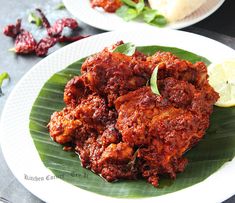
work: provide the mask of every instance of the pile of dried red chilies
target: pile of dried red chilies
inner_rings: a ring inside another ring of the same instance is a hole
[[[14,51],[19,54],[29,54],[34,53],[38,56],[45,56],[50,48],[56,44],[58,42],[71,42],[79,40],[87,37],[89,36],[80,36],[82,35],[70,37],[62,35],[62,32],[65,27],[67,27],[73,30],[77,28],[79,26],[76,20],[71,18],[66,18],[60,19],[55,22],[53,26],[52,27],[48,20],[44,14],[40,9],[36,9],[36,10],[39,14],[42,20],[43,24],[47,31],[48,36],[47,36],[43,38],[38,42],[36,42],[36,41],[31,33],[21,28],[21,19],[18,19],[15,25],[9,25],[5,27],[3,33],[7,36],[11,37],[15,39],[15,44]]]

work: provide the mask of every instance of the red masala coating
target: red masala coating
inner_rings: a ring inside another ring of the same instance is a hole
[[[121,7],[122,3],[121,0],[91,0],[90,3],[91,1],[91,6],[94,7],[101,7],[107,12],[113,13],[114,12],[120,7]]]
[[[180,59],[168,52],[159,52],[149,57],[137,52],[131,57],[118,53],[112,53],[112,49],[123,42],[120,42],[110,48],[106,48],[102,51],[88,58],[82,66],[82,76],[76,76],[66,84],[64,95],[66,106],[61,112],[54,112],[48,125],[51,137],[58,143],[72,146],[81,159],[81,165],[100,175],[108,181],[112,181],[120,179],[135,179],[141,177],[146,178],[153,186],[158,187],[159,174],[165,174],[175,179],[177,172],[183,172],[188,160],[182,155],[201,139],[209,125],[209,118],[215,103],[219,96],[207,82],[207,70],[204,63],[198,62],[194,64]],[[150,87],[146,85],[154,68],[159,64],[158,85],[161,96],[153,94]]]
[[[150,75],[151,70],[149,67],[149,63],[143,60],[143,56],[139,53],[136,53],[133,57],[124,55],[120,53],[113,53],[108,50],[110,49],[105,49],[105,50],[87,59],[82,66],[82,73],[84,78],[85,84],[91,91],[95,92],[103,97],[107,98],[109,106],[113,106],[114,101],[121,95],[123,95],[129,92],[137,89],[142,86],[146,85]]]
[[[106,12],[112,13],[116,11],[116,10],[122,6],[122,1],[120,0],[90,0],[92,8],[93,7],[99,7],[103,8]],[[138,3],[139,0],[132,0],[133,2]]]

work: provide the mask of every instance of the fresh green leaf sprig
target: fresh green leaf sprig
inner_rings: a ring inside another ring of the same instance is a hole
[[[135,53],[136,47],[134,44],[130,43],[124,43],[126,44],[122,44],[116,47],[113,51],[114,52],[116,52],[124,54],[128,56],[131,56]]]
[[[38,27],[42,26],[42,19],[34,13],[32,12],[31,12],[28,17],[28,21],[29,23],[33,23]]]
[[[3,72],[5,73],[0,74],[0,96],[2,96],[3,95],[2,88],[3,81],[7,79],[10,79],[10,77],[8,73],[7,72]]]
[[[158,89],[157,80],[158,71],[159,67],[160,64],[158,64],[155,68],[151,76],[150,81],[150,86],[153,93],[157,95],[160,95],[160,93]]]
[[[129,21],[138,18],[136,17],[140,17],[145,22],[151,25],[161,27],[165,26],[168,23],[165,17],[158,12],[158,11],[145,6],[144,0],[141,0],[137,3],[136,3],[131,0],[120,0],[125,4],[119,8],[116,12],[117,15],[125,20],[125,21]]]

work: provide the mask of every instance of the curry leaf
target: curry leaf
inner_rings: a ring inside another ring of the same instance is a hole
[[[136,47],[134,44],[130,43],[124,43],[126,44],[122,44],[116,47],[113,51],[114,52],[118,52],[124,54],[128,56],[131,56],[135,53]]]
[[[159,95],[160,95],[160,93],[158,89],[157,82],[157,78],[159,65],[157,65],[154,70],[151,76],[150,82],[150,86],[153,93]]]

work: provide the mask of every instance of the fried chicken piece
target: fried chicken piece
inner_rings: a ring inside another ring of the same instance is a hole
[[[51,137],[58,143],[63,144],[70,145],[74,147],[80,158],[82,166],[90,169],[103,177],[109,181],[117,180],[123,178],[132,179],[136,176],[136,172],[130,170],[126,165],[132,158],[132,148],[126,143],[121,143],[121,135],[115,127],[115,125],[117,114],[115,110],[108,107],[104,99],[97,95],[91,94],[84,98],[80,98],[80,103],[75,107],[70,105],[62,110],[61,112],[55,112],[51,117],[50,123],[48,125]]]
[[[207,81],[208,76],[207,73],[207,69],[206,65],[202,62],[198,62],[194,64],[188,61],[179,59],[178,57],[169,52],[156,52],[153,56],[149,56],[147,60],[153,64],[154,64],[154,69],[158,64],[159,66],[158,80],[170,77],[172,77],[176,79],[187,81],[197,86],[203,86]]]
[[[117,144],[113,144],[113,143],[108,146],[102,154],[100,161],[100,162],[104,162],[108,160],[118,162],[123,162],[130,161],[130,157],[131,158],[133,153],[133,149],[126,143],[121,142]]]
[[[168,174],[173,178],[177,177],[175,173],[183,170],[187,162],[188,161],[182,158],[183,153],[189,149],[198,141],[202,138],[209,125],[209,117],[212,111],[212,107],[218,98],[218,95],[211,87],[210,92],[205,92],[197,89],[190,83],[172,78],[167,78],[160,83],[162,83],[160,91],[163,96],[159,96],[152,93],[150,87],[144,87],[129,93],[118,98],[115,103],[116,110],[118,111],[118,117],[116,127],[122,135],[122,140],[132,146],[138,146],[140,149],[138,153],[138,157],[141,163],[140,168],[142,172],[142,176],[148,179],[154,186],[158,186],[158,174]],[[205,113],[204,111],[204,106],[209,107]],[[198,106],[197,111],[194,110],[194,106]],[[208,99],[208,94],[211,94],[210,99]],[[199,98],[203,98],[203,101]]]
[[[115,11],[123,5],[123,4],[121,0],[90,0],[91,4],[91,5],[94,9],[94,7],[99,7],[103,8],[106,12],[112,13],[117,12]],[[137,3],[140,1],[138,0],[132,0],[133,2]]]
[[[77,128],[79,128],[82,124],[83,123],[79,120],[74,118],[73,114],[71,113],[72,109],[70,108],[64,108],[62,111],[58,112],[54,112],[51,117],[51,119],[48,125],[49,131],[50,131],[50,135],[53,139],[55,141],[60,144],[65,144],[70,142],[73,140],[74,134]]]
[[[104,49],[103,51],[90,57],[86,60],[82,66],[82,73],[84,77],[85,84],[91,91],[95,92],[101,96],[107,98],[109,106],[113,106],[113,104],[116,98],[129,92],[137,89],[145,85],[149,79],[151,70],[149,67],[149,63],[144,60],[142,55],[137,53],[132,57],[119,53],[113,53],[108,49]]]
[[[89,89],[89,88],[86,87],[84,82],[84,78],[81,76],[76,76],[73,78],[66,84],[64,92],[64,101],[67,106],[72,106],[74,107],[80,103],[82,98],[83,99],[85,98],[91,93]]]
[[[107,180],[108,181],[114,181],[120,179],[134,179],[137,174],[137,170],[131,170],[131,166],[127,166],[128,162],[132,160],[133,154],[133,148],[126,143],[121,142],[121,136],[119,132],[115,129],[114,125],[109,125],[104,133],[97,136],[91,133],[89,136],[84,142],[78,141],[75,150],[79,155],[81,160],[82,166],[91,170]]]
[[[97,133],[95,134],[101,133],[106,129],[106,125],[108,125],[114,122],[116,118],[116,113],[112,110],[108,109],[105,100],[96,95],[90,94],[86,99],[82,99],[79,105],[74,108],[70,107],[65,108],[60,112],[55,112],[51,117],[50,123],[48,125],[51,137],[58,143],[63,144],[73,141],[74,139],[79,140],[84,139],[83,136],[86,138],[91,133]]]
[[[113,13],[114,12],[119,8],[120,8],[122,4],[121,0],[91,0],[90,3],[91,1],[91,6],[94,7],[101,7],[107,12]]]

